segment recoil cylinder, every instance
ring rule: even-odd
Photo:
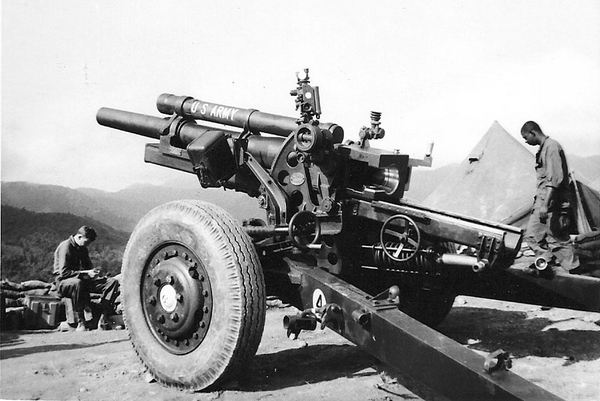
[[[405,262],[401,262],[393,260],[384,252],[380,242],[379,243],[371,247],[373,260],[377,266],[385,269],[402,270],[411,269],[409,270],[430,271],[435,268],[435,261],[430,258],[426,253],[419,253],[409,261]],[[395,249],[402,244],[387,241],[384,246],[388,249]],[[415,251],[402,251],[399,257],[403,259],[408,257],[412,253]]]

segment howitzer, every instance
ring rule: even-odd
[[[202,187],[221,187],[247,193],[265,210],[265,220],[249,220],[240,225],[217,206],[197,201],[177,201],[155,208],[141,220],[130,237],[123,260],[123,297],[127,326],[138,354],[159,382],[184,388],[202,389],[217,386],[232,375],[256,353],[264,325],[266,293],[277,295],[303,312],[297,317],[286,317],[285,329],[296,337],[302,329],[314,329],[319,321],[399,370],[410,370],[413,377],[452,399],[557,399],[551,394],[507,371],[484,373],[484,359],[431,329],[447,315],[457,293],[484,291],[503,277],[520,249],[523,233],[519,228],[419,206],[403,199],[415,166],[431,166],[431,144],[421,160],[402,153],[374,148],[370,143],[385,135],[379,111],[371,113],[369,126],[361,127],[356,140],[345,140],[341,125],[320,122],[321,108],[318,87],[311,87],[307,69],[305,77],[297,77],[297,87],[291,91],[300,117],[291,118],[169,94],[159,95],[156,108],[167,117],[155,117],[107,108],[100,109],[96,119],[103,125],[158,140],[146,145],[145,161],[197,175]],[[500,289],[489,297],[506,298]],[[415,360],[436,361],[432,367]]]

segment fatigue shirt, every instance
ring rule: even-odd
[[[568,201],[568,194],[569,174],[565,155],[561,145],[556,141],[548,137],[546,137],[536,155],[536,165],[537,187],[536,196],[541,199],[545,199],[546,195],[547,187],[552,187],[556,189],[554,200],[557,204],[550,203],[549,207],[560,207],[560,202]]]
[[[54,274],[58,276],[58,280],[63,280],[69,278],[78,276],[80,270],[84,270],[91,269],[93,266],[87,248],[83,246],[79,246],[75,241],[74,237],[70,236],[68,239],[60,243],[54,253]]]

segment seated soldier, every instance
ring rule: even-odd
[[[90,259],[87,246],[95,240],[97,236],[96,232],[92,227],[82,226],[78,232],[59,244],[54,255],[54,273],[56,277],[57,291],[63,297],[72,299],[74,309],[77,315],[78,322],[77,331],[86,331],[84,309],[90,303],[90,293],[101,294],[101,301],[102,313],[98,325],[98,329],[109,329],[108,318],[114,311],[114,302],[119,294],[119,283],[115,278],[99,277],[99,269],[94,269]]]

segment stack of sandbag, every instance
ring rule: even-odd
[[[0,323],[0,327],[4,330],[17,330],[25,327],[25,318],[28,296],[39,296],[56,295],[54,284],[48,283],[38,280],[31,280],[19,283],[13,282],[5,279],[0,282],[0,304],[1,308]]]
[[[54,284],[48,283],[38,280],[31,280],[19,283],[12,282],[5,279],[0,282],[0,296],[4,299],[5,307],[16,307],[25,306],[24,300],[27,295],[39,296],[48,295],[55,295],[50,293],[54,291]]]

